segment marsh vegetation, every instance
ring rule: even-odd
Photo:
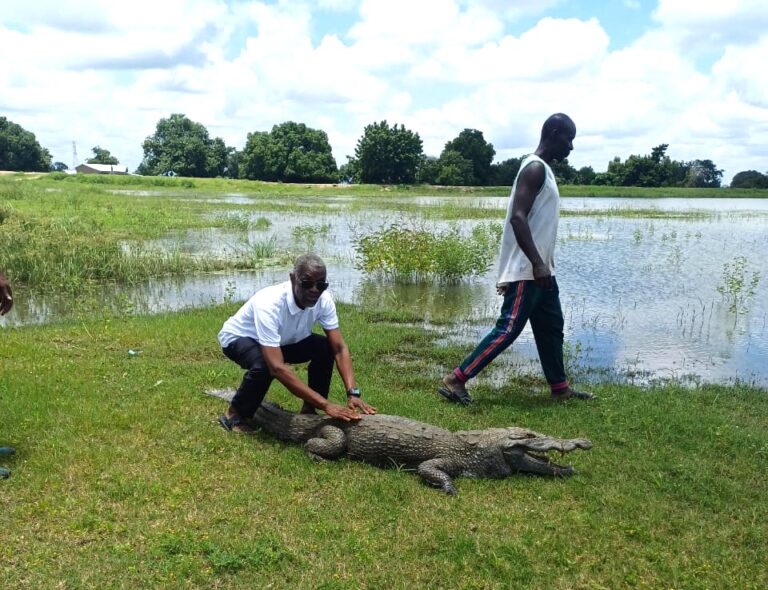
[[[594,403],[550,404],[528,335],[472,385],[476,403],[470,410],[444,403],[434,391],[440,376],[459,361],[498,312],[492,261],[507,190],[450,193],[442,190],[289,187],[252,183],[167,179],[144,185],[130,176],[126,181],[0,180],[0,257],[13,280],[17,306],[1,322],[0,440],[19,448],[0,496],[0,588],[94,587],[457,588],[766,588],[763,557],[768,549],[765,460],[768,451],[766,377],[766,252],[768,200],[747,200],[741,208],[715,200],[689,203],[693,213],[658,199],[564,198],[557,260],[565,313],[568,368],[600,396]],[[214,338],[221,324],[255,288],[286,278],[293,255],[310,246],[325,258],[363,395],[381,410],[457,430],[517,424],[558,436],[591,438],[595,449],[572,458],[578,475],[564,481],[515,476],[505,480],[458,480],[459,497],[448,499],[406,473],[345,461],[316,464],[300,450],[264,436],[229,436],[215,422],[225,403],[202,392],[236,385],[241,372],[221,355]],[[277,385],[269,396],[293,410],[299,404]],[[342,400],[343,385],[335,377],[331,396]],[[441,277],[440,268],[463,268],[463,273]]]

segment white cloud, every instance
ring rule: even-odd
[[[761,1],[736,0],[726,3],[661,0],[653,14],[654,28],[628,47],[610,52],[610,24],[596,17],[587,20],[556,18],[558,1],[532,3],[528,0],[367,0],[267,1],[182,0],[103,3],[95,0],[9,1],[0,15],[0,113],[35,133],[57,159],[70,163],[73,139],[82,160],[96,144],[107,148],[133,168],[141,161],[143,138],[153,133],[158,119],[181,111],[236,148],[243,145],[247,134],[291,119],[327,131],[339,164],[352,153],[365,125],[382,120],[403,124],[422,135],[427,153],[435,155],[464,128],[478,128],[496,147],[499,160],[535,149],[542,121],[552,112],[570,113],[579,127],[571,163],[603,170],[612,157],[649,152],[656,144],[670,143],[669,154],[676,159],[710,158],[730,176],[743,169],[765,170],[768,116],[768,7]],[[510,28],[521,16],[547,14],[525,30]],[[323,29],[336,11],[345,28]]]
[[[768,29],[768,8],[764,0],[731,0],[727,2],[702,2],[698,0],[660,0],[652,17],[665,29],[675,33],[676,40],[683,47],[689,47],[701,50],[710,50],[713,45],[734,44],[750,44]]]
[[[465,0],[461,3],[468,6],[480,6],[490,10],[508,20],[516,20],[523,17],[542,14],[552,8],[564,3],[564,0],[538,0],[534,2],[527,0]]]
[[[469,85],[496,80],[538,79],[543,80],[571,75],[580,68],[588,67],[601,57],[608,45],[608,37],[594,18],[586,22],[575,19],[563,20],[546,18],[517,38],[506,35],[497,42],[490,42],[478,48],[447,44],[439,48],[425,61],[414,66],[412,72],[413,76],[449,81]]]

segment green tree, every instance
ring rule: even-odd
[[[273,127],[270,133],[262,132],[249,133],[241,158],[239,176],[245,178],[271,181],[294,182],[335,182],[338,178],[338,171],[327,135],[324,131],[310,128],[304,124],[290,121]]]
[[[606,173],[595,177],[594,183],[621,186],[655,187],[664,186],[684,186],[689,174],[690,164],[672,160],[666,153],[669,144],[661,144],[653,148],[650,155],[630,155],[624,163],[617,157],[609,163]]]
[[[763,174],[758,171],[752,170],[748,170],[739,172],[734,176],[730,184],[730,188],[768,188],[768,174]]]
[[[92,148],[94,155],[95,156],[87,160],[87,163],[96,164],[105,164],[110,165],[119,164],[119,159],[111,154],[109,150],[100,147],[100,146],[96,146]]]
[[[512,186],[519,171],[520,166],[524,158],[522,157],[514,158],[514,157],[492,165],[492,184],[499,186]]]
[[[439,159],[433,156],[429,156],[423,155],[418,166],[416,176],[416,182],[420,184],[436,184],[439,171]]]
[[[389,126],[386,121],[365,126],[363,135],[357,142],[354,161],[359,170],[361,182],[372,183],[408,184],[415,181],[417,171],[423,156],[423,146],[421,138],[418,134],[407,129],[402,125]]]
[[[573,182],[574,184],[583,185],[590,185],[594,182],[596,175],[594,170],[591,166],[584,166],[577,170],[576,176]]]
[[[721,182],[723,171],[716,168],[715,164],[710,159],[704,160],[695,160],[688,163],[686,178],[684,184],[690,187],[696,187],[717,188],[721,186]]]
[[[217,137],[212,140],[208,151],[207,168],[208,172],[211,177],[221,177],[230,176],[228,172],[229,154],[235,149],[226,146],[222,138]]]
[[[158,175],[170,172],[183,176],[202,177],[214,177],[222,174],[222,168],[226,162],[226,158],[222,159],[220,151],[224,143],[221,139],[212,140],[204,125],[192,121],[183,114],[173,114],[168,118],[163,118],[158,122],[155,133],[143,141],[144,159],[137,170],[140,174],[151,175]]]
[[[239,171],[239,178],[266,180],[276,180],[267,174],[267,159],[270,153],[270,138],[268,132],[258,132],[248,132],[245,146],[240,154]]]
[[[58,172],[62,172],[68,169],[68,165],[64,163],[59,161],[55,161],[51,166],[51,171]]]
[[[358,164],[356,160],[348,156],[347,157],[347,162],[343,164],[339,167],[338,178],[340,182],[353,183],[360,183],[360,173]]]
[[[444,150],[438,161],[436,183],[441,185],[462,186],[475,185],[475,180],[474,170],[472,161],[466,158],[458,151],[448,150]]]
[[[35,135],[3,116],[0,120],[0,170],[31,172],[48,172],[51,166],[51,155],[47,149],[42,147],[36,139]]]
[[[461,183],[471,185],[485,185],[490,183],[492,172],[492,164],[495,153],[493,145],[485,141],[483,133],[475,129],[464,129],[457,137],[446,143],[442,154],[454,151],[472,164],[472,174],[468,181]],[[456,158],[451,155],[451,165],[455,166]]]
[[[577,176],[577,172],[575,168],[569,164],[567,157],[561,160],[554,160],[550,165],[555,176],[559,184],[574,184]]]
[[[240,166],[242,158],[242,152],[237,151],[233,146],[227,150],[227,159],[225,176],[232,178],[240,178]]]

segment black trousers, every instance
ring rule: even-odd
[[[251,418],[262,402],[273,380],[263,356],[260,345],[255,339],[246,337],[235,340],[223,349],[223,354],[247,371],[231,403],[238,415],[244,418]],[[313,333],[307,338],[296,343],[280,347],[286,362],[290,364],[298,364],[308,362],[308,386],[327,399],[329,393],[334,363],[334,358],[326,336]]]

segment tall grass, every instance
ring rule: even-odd
[[[501,228],[499,224],[483,224],[476,226],[468,236],[463,236],[456,227],[446,232],[433,233],[425,229],[414,229],[395,224],[378,232],[357,237],[353,243],[357,254],[356,267],[364,272],[399,282],[416,282],[436,279],[445,282],[454,282],[480,275],[487,271],[497,251]]]
[[[28,219],[14,216],[2,223],[3,238],[0,242],[0,257],[7,272],[13,276],[15,281],[40,287],[44,290],[76,290],[89,283],[106,281],[135,282],[153,276],[182,273],[195,266],[196,262],[177,252],[145,251],[140,244],[127,248],[113,235],[103,233],[98,224],[74,220],[63,222],[50,220]]]

